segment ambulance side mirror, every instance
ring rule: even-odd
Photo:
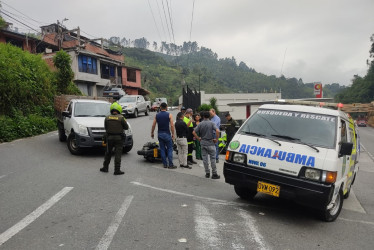
[[[350,155],[352,154],[353,144],[354,143],[348,142],[341,142],[340,145],[339,157],[341,157],[345,155]]]

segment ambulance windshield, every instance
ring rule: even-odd
[[[302,143],[320,147],[331,148],[335,148],[336,128],[337,117],[327,115],[288,111],[278,110],[260,109],[248,119],[238,132],[238,133],[245,134],[253,133],[260,134],[265,137],[273,138],[279,141],[291,141],[297,143]]]

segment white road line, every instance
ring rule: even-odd
[[[197,237],[199,238],[202,245],[202,249],[217,249],[222,248],[222,243],[219,236],[218,229],[218,224],[216,220],[212,216],[209,212],[207,208],[201,204],[197,203],[195,205],[195,229]]]
[[[126,212],[132,201],[133,197],[134,196],[127,196],[120,209],[115,216],[114,219],[101,239],[97,247],[96,246],[96,250],[103,250],[108,249],[109,245],[110,245],[117,230]]]
[[[365,221],[357,220],[348,219],[344,218],[338,217],[338,220],[341,220],[351,222],[356,222],[364,224],[368,224],[369,225],[374,226],[374,222]]]
[[[241,209],[239,214],[244,220],[246,227],[247,230],[246,231],[250,230],[251,231],[247,233],[249,233],[252,235],[252,239],[259,245],[259,249],[270,249],[267,245],[262,236],[258,230],[256,225],[255,224],[255,219],[251,216],[250,216],[248,212]]]
[[[1,179],[5,177],[7,175],[1,175],[0,178]]]
[[[265,206],[260,206],[251,204],[247,204],[236,202],[222,200],[213,198],[198,196],[190,194],[180,192],[162,188],[159,188],[145,184],[144,184],[137,182],[131,182],[132,184],[149,188],[156,190],[174,194],[183,196],[190,197],[196,199],[205,200],[221,204],[226,205],[241,205],[254,207],[258,207],[262,208]]]
[[[198,199],[205,200],[217,203],[218,204],[228,205],[241,206],[246,206],[257,207],[261,208],[274,209],[274,208],[258,205],[249,204],[245,203],[247,204],[236,202],[228,201],[217,199],[205,197],[197,196],[185,193],[175,191],[167,189],[159,188],[145,184],[144,184],[137,182],[131,182],[132,184],[149,188],[156,190],[174,194],[183,196],[190,197],[194,199]],[[347,206],[343,209],[352,210],[352,208]],[[360,221],[356,221],[354,222],[361,223],[361,221]],[[344,204],[346,201],[343,204],[344,207]]]
[[[10,239],[12,237],[15,235],[34,221],[45,212],[55,204],[74,188],[72,187],[64,187],[63,189],[31,213],[24,218],[19,222],[0,235],[0,246]]]

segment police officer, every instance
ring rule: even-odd
[[[115,101],[110,108],[111,115],[109,115],[105,118],[104,125],[106,131],[107,139],[107,143],[104,161],[103,166],[100,170],[102,172],[108,172],[108,168],[111,160],[111,154],[114,146],[115,150],[115,166],[114,175],[121,175],[125,173],[120,170],[121,164],[121,154],[122,156],[124,130],[129,128],[125,118],[121,115],[122,111],[122,107]]]

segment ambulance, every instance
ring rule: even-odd
[[[344,199],[348,197],[358,171],[358,157],[357,132],[353,120],[345,113],[338,109],[302,105],[278,104],[266,104],[259,107],[257,111],[246,120],[237,132],[228,147],[224,164],[224,172],[225,182],[233,185],[237,195],[243,199],[251,199],[258,193],[263,193],[278,198],[292,199],[299,203],[316,209],[324,221],[334,221],[340,214]]]

